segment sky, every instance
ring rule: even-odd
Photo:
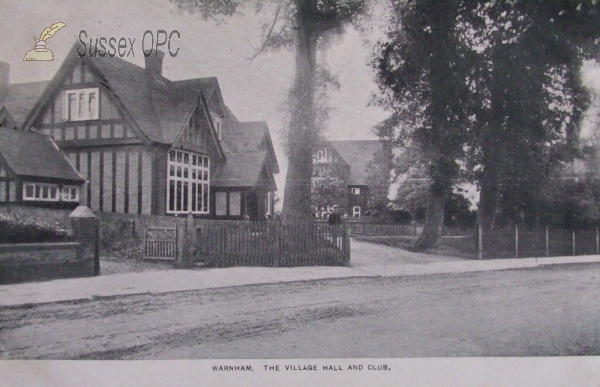
[[[86,30],[88,39],[97,37],[136,38],[134,49],[135,57],[123,58],[141,66],[145,65],[141,48],[142,38],[146,30],[179,31],[181,38],[172,40],[180,49],[176,57],[165,56],[162,75],[172,80],[213,76],[218,78],[225,102],[241,121],[267,121],[272,135],[281,171],[276,180],[281,197],[288,163],[282,146],[283,134],[286,124],[283,109],[287,94],[292,84],[294,72],[294,53],[290,49],[263,53],[252,61],[248,60],[261,44],[260,27],[262,21],[268,20],[267,15],[256,15],[252,12],[217,23],[203,20],[197,15],[183,13],[167,0],[154,0],[134,2],[119,0],[55,1],[0,1],[0,11],[3,21],[0,25],[0,61],[10,63],[10,83],[16,83],[51,79],[74,43],[78,40],[80,30]],[[367,106],[371,94],[376,88],[369,65],[370,49],[363,44],[364,38],[355,29],[349,29],[343,38],[336,40],[323,57],[331,71],[339,76],[340,89],[331,91],[330,102],[332,109],[325,136],[330,139],[376,139],[371,128],[387,116],[381,109]],[[67,25],[46,42],[53,52],[56,59],[52,62],[22,62],[23,55],[34,47],[33,36],[39,37],[44,28],[60,21]]]
[[[56,1],[12,1],[0,0],[0,11],[3,21],[0,25],[0,60],[10,64],[10,83],[16,83],[51,79],[78,37],[80,30],[85,30],[89,38],[103,37],[136,38],[134,58],[124,58],[140,66],[145,65],[140,45],[145,30],[178,30],[182,38],[173,41],[180,49],[176,57],[166,56],[163,66],[163,75],[172,80],[213,76],[218,78],[225,102],[241,121],[267,121],[272,135],[281,171],[276,177],[280,198],[283,192],[287,162],[282,144],[286,123],[283,107],[294,76],[294,53],[290,49],[263,53],[252,61],[248,60],[260,45],[260,26],[262,21],[269,21],[268,15],[248,12],[243,16],[226,19],[224,23],[202,20],[199,16],[181,12],[167,0],[128,1],[118,0]],[[351,28],[320,57],[325,60],[331,71],[339,77],[340,89],[330,91],[330,104],[333,109],[324,134],[326,138],[339,140],[362,139],[376,139],[371,128],[386,117],[386,113],[377,107],[368,106],[369,97],[376,91],[373,72],[368,64],[372,49],[363,42],[372,36],[365,36]],[[43,29],[59,21],[65,22],[67,26],[46,42],[57,58],[52,62],[22,62],[23,55],[34,47],[33,36],[38,37]],[[600,94],[600,68],[587,63],[584,73],[585,83]],[[584,124],[583,135],[590,136],[597,120],[599,101],[596,97],[589,121]]]

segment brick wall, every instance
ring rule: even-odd
[[[33,243],[31,244],[6,244],[0,245],[0,284],[4,284],[37,281],[64,278],[94,276],[94,258],[84,255],[80,243]]]

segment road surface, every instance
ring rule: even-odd
[[[298,358],[495,356],[600,355],[600,264],[579,264],[491,272],[387,278],[351,278],[235,287],[154,295],[144,294],[66,303],[0,308],[0,357],[6,359],[117,359]]]

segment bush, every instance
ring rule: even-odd
[[[65,242],[74,240],[74,235],[72,231],[61,227],[58,223],[54,223],[32,218],[21,219],[17,214],[0,214],[0,243],[36,243],[59,242]]]

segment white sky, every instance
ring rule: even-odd
[[[182,14],[166,0],[150,0],[143,3],[118,0],[58,1],[31,1],[8,2],[1,0],[0,8],[3,21],[0,25],[0,60],[11,64],[10,83],[16,83],[51,79],[74,43],[78,40],[79,30],[86,30],[89,38],[114,36],[117,40],[122,36],[135,39],[135,58],[124,58],[143,67],[144,61],[141,49],[141,42],[145,30],[178,30],[182,38],[174,41],[181,48],[175,59],[167,55],[164,61],[163,74],[171,80],[210,76],[218,77],[225,101],[241,121],[266,120],[269,125],[282,171],[276,178],[281,197],[284,185],[287,162],[281,144],[284,121],[282,107],[293,79],[294,57],[291,51],[283,51],[263,53],[251,63],[247,60],[260,44],[260,17],[248,11],[246,16],[233,18],[220,25],[200,19],[198,15]],[[338,74],[341,86],[340,91],[331,91],[331,106],[335,107],[331,114],[326,136],[332,139],[375,139],[370,129],[386,115],[380,109],[366,107],[371,93],[375,88],[372,72],[368,65],[370,50],[362,45],[363,38],[354,30],[349,30],[346,36],[328,51],[326,59],[332,71]],[[34,47],[33,36],[39,36],[44,28],[61,20],[67,25],[46,42],[56,58],[53,62],[22,62],[23,55]]]

